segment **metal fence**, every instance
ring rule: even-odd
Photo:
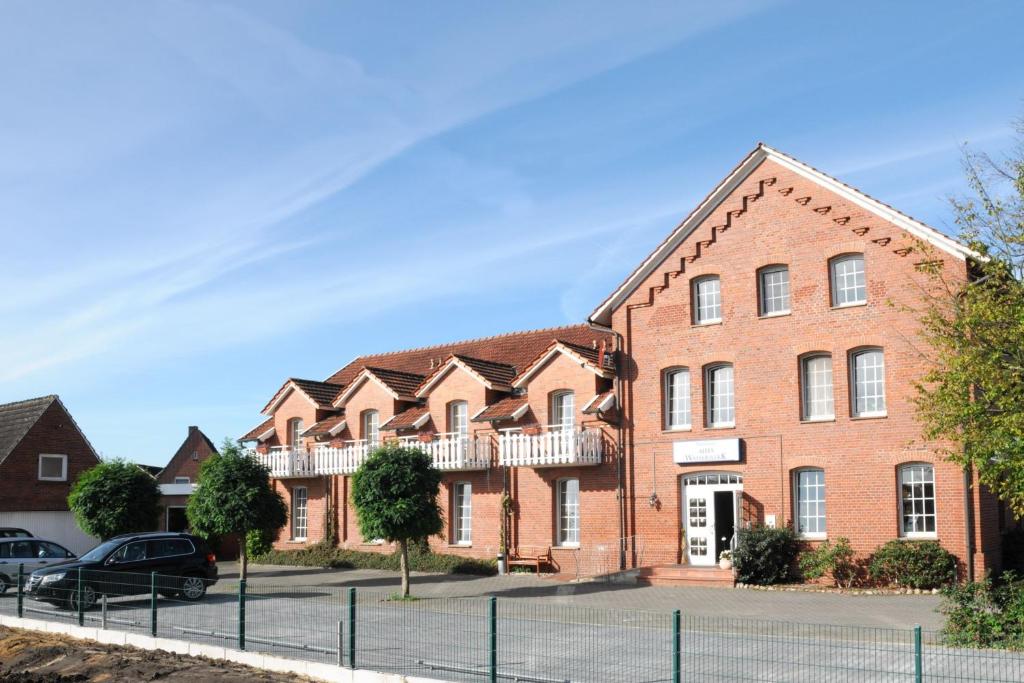
[[[71,574],[45,597],[56,604],[40,601],[38,580],[27,590],[23,578],[0,598],[0,613],[116,629],[366,669],[469,683],[484,681],[562,682],[795,681],[901,681],[910,682],[983,681],[1014,683],[1024,680],[1024,653],[945,647],[939,633],[920,629],[893,629],[801,624],[775,621],[698,617],[681,613],[589,608],[532,600],[488,597],[400,600],[385,592],[338,586],[282,586],[261,582],[219,582],[198,599],[180,577],[85,571]]]

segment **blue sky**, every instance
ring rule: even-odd
[[[1013,119],[1024,114],[1024,75],[1018,52],[1024,5],[1014,2],[845,3],[741,2],[546,3],[150,2],[57,3],[9,0],[0,5],[0,353],[0,402],[58,392],[102,455],[164,464],[194,423],[216,441],[257,424],[261,407],[287,375],[322,379],[358,354],[581,321],[757,141],[765,141],[943,230],[951,228],[946,197],[962,190],[958,144],[967,141],[994,152],[1010,146]]]

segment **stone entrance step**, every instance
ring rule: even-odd
[[[733,587],[735,582],[733,574],[731,569],[727,570],[716,567],[696,567],[691,565],[673,564],[667,564],[640,568],[637,583],[641,585],[664,586]]]

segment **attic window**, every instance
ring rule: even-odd
[[[198,461],[199,459],[199,455],[197,450],[193,450],[191,457],[193,461]]]
[[[40,454],[38,464],[38,479],[41,481],[67,481],[67,455],[57,454]]]

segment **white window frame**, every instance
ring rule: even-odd
[[[690,372],[688,367],[676,367],[664,371],[664,429],[671,431],[686,431],[692,429],[692,384]],[[685,377],[684,386],[680,388],[678,397],[674,387],[674,381],[676,377]]]
[[[558,480],[556,484],[557,488],[556,502],[557,508],[557,547],[575,548],[580,546],[580,533],[581,529],[580,516],[580,491],[578,478],[564,478]],[[575,503],[567,502],[569,487],[571,482],[575,484]]]
[[[450,403],[448,409],[448,431],[453,434],[463,437],[468,436],[469,432],[468,402],[463,400],[457,400]]]
[[[39,453],[38,457],[37,468],[38,481],[53,481],[62,482],[67,481],[68,475],[68,456],[64,454]],[[61,475],[54,477],[43,476],[43,461],[47,458],[61,458]]]
[[[692,285],[693,324],[698,325],[708,325],[722,322],[722,304],[721,281],[719,275],[705,275],[694,279]],[[712,300],[708,303],[702,303],[701,286],[712,282],[716,283],[717,291],[706,296]],[[706,309],[709,313],[717,311],[717,316],[705,317],[702,311]]]
[[[900,537],[910,539],[938,539],[938,523],[935,466],[931,463],[923,462],[904,463],[897,470],[897,490]],[[931,486],[932,514],[924,512],[919,513],[911,511],[910,515],[916,518],[932,519],[934,531],[907,531],[905,526],[906,508],[907,501],[903,496],[904,478],[907,473],[919,469],[926,470],[930,475],[930,479],[912,480],[905,482],[910,485],[918,484]],[[910,502],[920,501],[922,507],[930,497],[924,496],[917,498],[911,496]]]
[[[293,486],[292,491],[291,520],[291,536],[293,541],[302,542],[308,540],[308,489],[304,486]],[[302,535],[299,534],[300,528],[298,521],[300,517],[298,513],[300,507],[298,503],[301,498],[302,504],[302,523],[301,527]]]
[[[712,429],[717,428],[728,428],[735,427],[736,406],[735,377],[734,365],[730,363],[716,363],[706,367],[704,373],[705,418],[707,427]],[[727,368],[730,372],[729,390],[727,395],[731,396],[729,410],[732,416],[731,420],[715,421],[716,410],[715,406],[716,386],[713,378],[716,372]]]
[[[472,545],[472,483],[461,481],[455,483],[453,487],[452,504],[452,545],[467,546]]]
[[[793,472],[792,479],[793,517],[795,527],[800,538],[808,540],[823,540],[827,538],[827,484],[823,468],[810,467],[798,469]],[[801,487],[801,474],[820,473],[821,483],[808,487]],[[819,520],[823,529],[816,531],[802,531],[802,523],[805,518]],[[802,505],[811,503],[823,505],[822,515],[818,515],[816,509],[813,515],[803,515]],[[820,496],[813,499],[806,498],[800,493],[814,489],[813,493],[818,493],[820,488]]]
[[[191,484],[190,477],[175,476],[173,483],[177,485],[180,484]]]
[[[296,417],[288,420],[287,425],[287,434],[288,446],[297,449],[301,444],[301,435],[304,430],[304,419]]]
[[[378,410],[374,409],[364,410],[361,417],[361,438],[368,444],[375,445],[380,443],[380,415]]]
[[[847,253],[832,258],[829,262],[829,273],[831,297],[831,303],[834,308],[840,308],[865,305],[867,301],[866,263],[863,253]],[[863,282],[861,286],[856,283],[857,272],[853,276],[855,281],[853,287],[847,287],[845,280],[851,276],[844,274],[844,285],[841,289],[838,279],[837,267],[841,265],[853,261],[860,261],[860,278]],[[840,291],[856,290],[863,289],[863,298],[840,302]]]
[[[822,352],[807,353],[800,358],[801,419],[806,422],[835,421],[834,374],[831,354]],[[818,387],[810,382],[812,375],[809,364],[818,360],[828,360],[826,412],[818,414],[812,414],[811,406],[817,403],[812,392]]]
[[[788,265],[778,264],[764,267],[758,270],[759,317],[772,317],[786,315],[791,312],[791,290]],[[781,285],[784,290],[784,297],[771,297],[772,302],[779,298],[784,298],[785,304],[784,308],[778,310],[768,311],[766,305],[769,301],[766,277],[773,274],[785,273],[785,282]]]
[[[848,354],[850,401],[850,413],[853,418],[870,418],[887,416],[886,387],[886,378],[885,373],[886,367],[884,350],[880,347],[864,347],[853,350]],[[870,410],[859,411],[858,402],[862,396],[859,386],[857,375],[857,365],[858,359],[871,353],[877,353],[881,358],[880,370],[881,374],[881,393],[872,397],[881,399],[881,410]],[[872,366],[876,368],[880,366]]]
[[[558,390],[551,393],[550,406],[551,404],[550,428],[561,431],[572,431],[575,427],[576,423],[575,406],[575,393],[571,390]]]

